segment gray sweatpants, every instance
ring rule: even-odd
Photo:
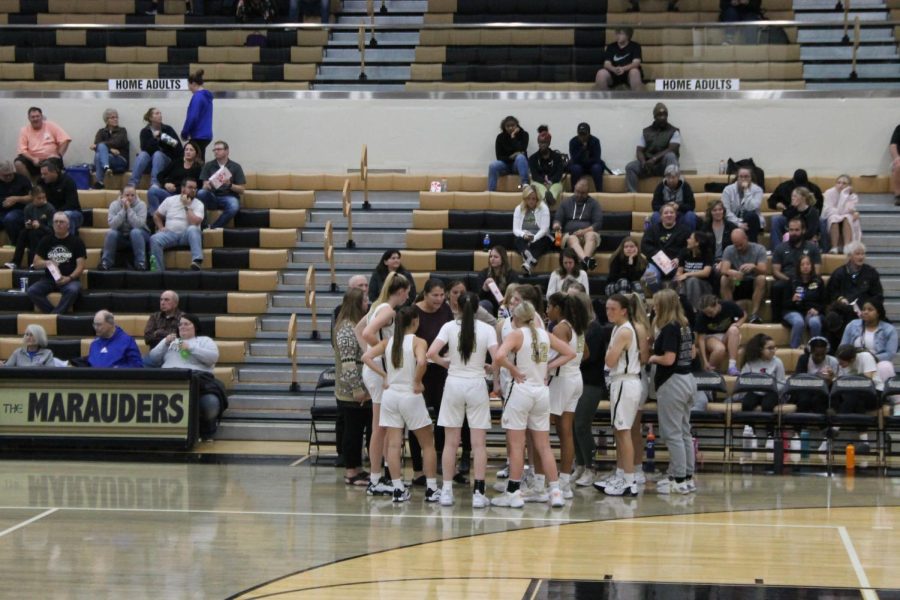
[[[657,389],[658,417],[660,432],[669,452],[669,461],[668,476],[681,479],[694,473],[694,457],[690,423],[690,413],[694,395],[697,391],[696,380],[692,374],[674,374]]]

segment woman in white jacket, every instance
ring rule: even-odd
[[[760,208],[764,193],[762,188],[752,182],[752,173],[750,168],[742,167],[738,169],[736,182],[727,186],[724,190],[721,199],[726,210],[726,219],[744,230],[751,242],[757,242],[759,234],[763,227],[763,219],[760,213]]]
[[[533,269],[541,256],[552,249],[553,242],[549,232],[550,224],[550,213],[549,209],[543,200],[539,198],[534,188],[529,185],[524,185],[522,191],[522,202],[515,209],[513,217],[513,232],[515,236],[516,249],[523,257],[523,269],[526,275],[531,275]]]
[[[861,227],[858,213],[856,208],[859,200],[857,195],[853,192],[849,175],[840,175],[837,179],[835,185],[824,193],[824,201],[822,218],[826,220],[831,244],[830,252],[834,254],[843,254],[843,248],[852,242],[861,240]]]

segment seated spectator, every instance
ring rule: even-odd
[[[761,0],[720,0],[719,4],[720,8],[720,22],[735,22],[756,21],[762,19]],[[725,30],[724,43],[729,44],[735,43],[735,28],[729,28]],[[749,32],[743,32],[744,34],[738,43],[751,43]]]
[[[821,264],[821,255],[818,245],[805,239],[803,235],[805,224],[800,218],[794,216],[789,223],[788,240],[778,245],[772,255],[773,282],[771,290],[772,311],[773,321],[778,323],[782,318],[784,300],[792,295],[796,287],[792,283],[792,279],[797,271],[800,259],[805,256],[810,257],[815,275],[820,272]],[[825,299],[823,294],[822,300],[823,306]]]
[[[48,348],[48,339],[45,329],[40,325],[32,324],[27,326],[24,333],[22,346],[14,350],[5,362],[0,361],[4,367],[55,367],[56,363],[52,350]]]
[[[591,134],[590,124],[583,122],[577,126],[577,135],[572,138],[569,143],[569,159],[568,170],[572,177],[572,181],[576,182],[589,173],[592,178],[597,192],[603,192],[603,177],[606,165],[602,158],[602,150],[600,140]]]
[[[810,191],[815,196],[815,202],[808,203],[814,205],[821,213],[824,199],[821,189],[814,183],[809,180],[807,172],[802,169],[797,169],[794,173],[792,178],[779,184],[768,198],[767,201],[768,207],[773,211],[784,211],[790,206],[791,196],[794,190],[799,187],[804,187]]]
[[[527,154],[529,139],[529,134],[521,128],[518,120],[513,116],[507,116],[501,123],[500,127],[501,131],[497,136],[495,142],[495,150],[496,160],[489,165],[488,180],[488,191],[496,191],[500,176],[515,172],[520,176],[520,186],[524,187],[529,181],[529,168]]]
[[[715,200],[707,207],[705,219],[701,228],[702,232],[707,232],[713,236],[713,256],[717,270],[722,258],[725,248],[731,245],[731,234],[738,226],[726,218],[727,213],[724,204],[721,200]]]
[[[515,236],[516,249],[523,258],[523,270],[526,275],[531,275],[534,267],[542,256],[553,248],[553,242],[550,236],[550,212],[547,205],[531,185],[525,185],[522,191],[522,202],[515,208],[513,218],[513,232]]]
[[[718,369],[727,353],[728,360],[727,375],[737,376],[740,372],[737,367],[737,359],[740,342],[740,328],[746,319],[746,314],[738,305],[730,301],[722,301],[716,296],[710,294],[701,298],[700,309],[696,317],[694,329],[698,336],[697,344],[700,350],[701,363],[704,370]]]
[[[817,375],[827,382],[829,388],[840,368],[838,361],[834,356],[828,354],[830,346],[827,340],[823,337],[811,337],[804,352],[798,359],[795,373]],[[797,412],[804,413],[815,413],[824,414],[828,407],[828,398],[818,394],[810,393],[795,389],[790,392],[790,402],[797,405]]]
[[[766,291],[767,255],[763,246],[749,241],[745,232],[737,228],[732,234],[732,245],[724,250],[722,262],[720,266],[721,280],[720,286],[722,298],[729,301],[737,299],[751,299],[751,312],[748,323],[762,323],[759,313]]]
[[[40,166],[40,178],[37,183],[44,188],[49,202],[58,211],[64,211],[69,219],[71,234],[77,236],[77,232],[83,221],[83,217],[79,200],[76,183],[68,174],[62,172],[58,162],[51,159],[42,162]]]
[[[686,247],[679,256],[677,272],[675,280],[679,288],[679,294],[685,297],[695,311],[699,310],[701,298],[714,292],[713,283],[713,272],[712,235],[704,232],[694,231],[687,239]]]
[[[561,248],[572,248],[587,271],[596,267],[596,261],[593,256],[600,242],[600,231],[602,224],[602,211],[599,202],[589,196],[589,186],[587,178],[582,178],[574,186],[574,193],[561,202],[556,211],[554,221],[552,226],[553,230],[561,232]]]
[[[623,294],[632,292],[643,293],[643,288],[641,284],[641,280],[648,267],[648,261],[641,253],[637,241],[632,236],[627,236],[622,241],[617,249],[610,258],[606,290],[606,295],[611,296],[617,293]]]
[[[775,215],[772,219],[772,232],[770,240],[770,244],[773,249],[783,242],[785,237],[785,229],[791,219],[798,218],[803,221],[803,239],[818,241],[820,231],[820,213],[812,204],[814,198],[811,192],[805,187],[796,187],[791,194],[791,205],[783,211],[782,215]]]
[[[32,186],[31,180],[27,177],[17,173],[12,163],[8,161],[1,161],[0,166],[0,228],[6,231],[10,243],[15,243],[24,226],[24,207],[32,202],[31,190]]]
[[[609,90],[620,85],[626,85],[632,91],[641,91],[643,87],[643,75],[641,67],[642,52],[640,44],[632,40],[633,32],[632,27],[620,27],[615,28],[615,41],[606,47],[603,66],[597,73],[595,79],[596,86],[600,90]]]
[[[510,266],[507,251],[503,246],[497,245],[488,252],[488,267],[479,272],[479,279],[481,283],[478,289],[480,305],[493,315],[497,314],[500,303],[491,287],[495,285],[501,297],[510,283],[518,283],[518,277]]]
[[[28,287],[27,294],[38,309],[45,313],[65,313],[79,296],[81,288],[80,277],[85,267],[86,250],[82,240],[69,232],[69,220],[65,212],[59,211],[53,214],[53,234],[44,237],[38,245],[33,263],[35,269],[45,269],[44,277]],[[53,292],[61,292],[61,297],[55,308],[46,297]]]
[[[898,125],[893,132],[889,145],[889,150],[891,158],[891,185],[895,200],[895,205],[900,206],[900,125]]]
[[[849,344],[861,350],[867,351],[875,358],[878,374],[882,381],[887,381],[896,374],[893,363],[898,347],[898,336],[894,325],[887,319],[883,303],[874,300],[864,301],[861,307],[860,318],[850,322],[845,329],[841,341],[841,345]]]
[[[27,110],[29,124],[20,129],[18,148],[18,154],[14,162],[16,171],[23,176],[33,180],[40,174],[40,164],[47,159],[57,159],[58,166],[62,168],[62,160],[71,142],[71,137],[58,125],[45,119],[41,108],[32,106]]]
[[[558,151],[550,149],[550,144],[552,137],[546,126],[542,125],[538,130],[538,151],[529,157],[529,165],[531,176],[531,184],[535,189],[538,195],[550,206],[554,206],[563,190],[562,178],[565,172],[566,163],[562,155]]]
[[[548,298],[555,293],[562,291],[563,284],[567,279],[571,279],[581,284],[586,291],[589,287],[588,274],[582,267],[577,258],[577,255],[572,248],[566,248],[559,254],[559,268],[552,272],[547,286],[546,297]]]
[[[447,302],[454,316],[454,319],[460,319],[462,312],[459,303],[459,298],[468,292],[465,283],[460,280],[453,280],[448,283],[447,298]],[[496,317],[479,305],[475,314],[475,318],[486,323],[492,327],[496,325],[497,321]],[[516,284],[509,284],[504,295],[505,301],[509,297],[516,288]]]
[[[690,184],[682,179],[679,167],[674,165],[668,165],[664,172],[664,177],[654,192],[652,202],[653,213],[650,218],[653,225],[657,224],[661,218],[659,212],[664,204],[673,203],[677,205],[677,219],[678,225],[686,227],[689,231],[694,231],[697,227],[697,217],[695,211],[696,204],[694,194]]]
[[[884,389],[884,381],[880,376],[877,368],[876,361],[872,354],[849,344],[839,346],[836,353],[839,366],[837,373],[838,377],[849,375],[863,376],[871,380],[874,384],[876,391],[880,394]],[[833,394],[831,399],[832,407],[840,414],[864,414],[869,411],[875,410],[878,406],[878,396],[866,393],[848,390],[844,390],[838,393]]]
[[[134,269],[140,271],[147,271],[146,253],[150,238],[149,232],[147,228],[147,205],[138,197],[134,187],[126,185],[121,192],[120,197],[110,204],[107,217],[109,228],[106,234],[99,268],[102,272],[115,267],[117,251],[121,248],[131,248],[134,261]]]
[[[52,234],[52,221],[55,210],[53,206],[48,203],[46,193],[40,185],[35,185],[31,190],[32,203],[27,205],[24,210],[24,229],[19,233],[12,261],[4,265],[11,270],[21,267],[26,248],[28,249],[28,268],[32,265],[40,241],[45,237]]]
[[[721,199],[726,211],[726,218],[746,233],[751,242],[756,243],[764,222],[760,209],[764,191],[759,186],[752,182],[752,170],[748,167],[739,167],[735,182],[725,187]]]
[[[837,347],[847,324],[857,317],[857,312],[866,301],[884,302],[883,288],[878,270],[865,263],[866,247],[862,242],[852,242],[844,247],[844,252],[848,259],[847,263],[836,269],[830,276],[827,287],[828,306],[825,321],[825,334],[832,346]]]
[[[626,167],[626,185],[629,192],[637,192],[639,178],[645,178],[662,176],[666,167],[673,165],[678,166],[678,162],[682,137],[679,129],[668,122],[668,108],[662,103],[657,103],[653,110],[654,122],[644,129],[636,147],[636,160],[628,163]]]
[[[200,320],[194,315],[186,312],[180,320],[177,334],[169,334],[150,351],[147,358],[147,366],[153,367],[191,369],[199,380],[199,432],[202,440],[211,440],[217,428],[219,418],[227,406],[227,397],[224,387],[213,376],[214,369],[219,356],[217,345],[211,338],[201,335]]]
[[[174,160],[158,174],[159,184],[152,184],[147,193],[149,215],[153,215],[158,207],[168,196],[181,194],[181,182],[187,177],[195,178],[199,181],[203,162],[199,157],[199,150],[195,141],[189,141],[184,144],[183,155],[180,160]]]
[[[88,356],[89,366],[97,368],[142,368],[144,364],[140,352],[134,339],[116,324],[114,315],[110,311],[102,310],[95,314],[93,324],[96,334],[95,340],[91,343]]]
[[[404,276],[409,285],[408,290],[409,290],[408,297],[403,304],[407,305],[411,305],[415,300],[417,294],[414,279],[411,273],[403,267],[401,260],[402,256],[400,251],[395,249],[391,249],[384,252],[378,265],[370,276],[368,290],[368,296],[370,303],[376,301],[380,293],[385,280],[391,272],[397,272]]]
[[[149,171],[150,175],[150,185],[159,186],[159,173],[173,161],[180,159],[182,152],[182,145],[178,135],[172,127],[163,123],[161,111],[157,108],[151,107],[145,114],[143,118],[147,125],[140,131],[140,152],[136,159],[128,184],[137,187],[143,175]]]
[[[191,269],[198,270],[202,269],[203,255],[201,227],[205,211],[203,203],[195,197],[197,186],[197,181],[189,177],[182,181],[182,194],[171,196],[164,201],[153,215],[157,230],[150,239],[151,260],[155,260],[158,270],[165,271],[164,249],[188,244],[192,257]]]
[[[209,227],[213,229],[221,228],[228,224],[237,213],[240,206],[240,195],[245,191],[246,179],[241,165],[229,159],[229,146],[225,141],[217,140],[213,145],[214,160],[208,162],[203,165],[200,178],[203,189],[198,192],[198,197],[203,203],[207,210],[220,210],[221,214]]]
[[[786,382],[785,368],[781,359],[776,356],[776,346],[774,341],[770,336],[763,334],[757,334],[750,339],[745,348],[744,363],[740,373],[759,373],[771,375],[775,378],[778,391],[774,392],[753,391],[742,394],[740,398],[734,398],[741,401],[741,410],[745,412],[754,411],[758,405],[765,412],[773,412],[779,401],[780,395],[784,390]]]
[[[858,242],[861,238],[861,226],[857,207],[859,199],[852,189],[850,177],[846,175],[839,175],[834,186],[825,192],[822,218],[825,222],[825,228],[822,232],[823,238],[827,230],[830,243],[830,252],[836,254],[842,253],[844,247],[852,242]]]
[[[648,260],[648,277],[661,281],[670,281],[675,278],[679,264],[679,257],[687,246],[687,241],[690,236],[690,230],[677,224],[677,208],[673,202],[662,206],[660,222],[646,230],[641,240],[641,252]],[[670,260],[673,264],[665,264]]]
[[[213,104],[213,94],[204,88],[204,78],[205,70],[199,69],[188,74],[188,87],[192,93],[181,134],[182,139],[185,143],[193,141],[197,154],[198,161],[202,164],[205,159],[205,149],[212,140]]]
[[[149,317],[144,332],[144,341],[148,348],[153,348],[164,338],[170,334],[177,333],[179,323],[183,313],[179,308],[179,296],[174,290],[167,290],[161,293],[159,302],[160,310]]]
[[[825,284],[816,272],[812,257],[808,255],[802,255],[796,265],[790,284],[783,289],[782,294],[787,297],[783,300],[785,313],[783,319],[785,325],[791,328],[790,347],[795,348],[800,347],[804,330],[808,329],[811,338],[820,336],[822,329],[822,319],[824,315],[826,295]],[[772,295],[774,300],[776,292],[773,285]]]
[[[128,170],[130,147],[126,129],[119,126],[119,116],[117,110],[107,108],[103,113],[103,119],[105,126],[97,131],[94,142],[88,149],[95,152],[94,159],[94,166],[95,180],[94,189],[104,189],[106,175],[113,173],[121,174]]]

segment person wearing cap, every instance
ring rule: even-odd
[[[7,232],[10,243],[15,243],[24,227],[24,207],[31,202],[31,192],[32,184],[29,178],[17,172],[11,161],[1,161],[0,166],[0,227]]]
[[[497,136],[495,142],[495,150],[496,160],[490,163],[488,177],[488,191],[496,191],[500,176],[515,172],[520,176],[520,188],[529,183],[529,168],[527,154],[529,135],[525,130],[521,128],[518,119],[513,116],[506,116],[500,124],[501,131]]]
[[[538,127],[538,151],[529,157],[529,164],[531,175],[531,184],[542,199],[550,206],[554,206],[563,190],[562,180],[565,170],[565,161],[559,152],[550,148],[550,144],[552,137],[546,125]]]
[[[569,159],[568,170],[572,177],[572,181],[576,182],[589,173],[595,183],[595,189],[598,193],[603,191],[603,177],[606,166],[602,158],[602,150],[600,140],[591,134],[590,124],[582,122],[577,125],[577,135],[571,138],[569,144]]]
[[[636,160],[628,163],[626,167],[626,184],[628,191],[634,193],[638,191],[638,183],[639,179],[663,175],[665,168],[671,165],[680,166],[678,161],[682,139],[679,129],[668,122],[668,108],[662,103],[657,103],[653,110],[653,124],[643,129],[636,148]]]
[[[627,85],[630,90],[635,91],[641,90],[643,86],[641,64],[642,54],[641,45],[631,40],[634,30],[630,27],[617,27],[615,31],[615,41],[606,47],[603,67],[596,74],[595,81],[597,88],[601,90],[609,90],[620,85]]]
[[[62,167],[62,159],[71,142],[71,137],[59,126],[52,122],[45,119],[41,108],[32,106],[27,110],[29,124],[24,126],[20,131],[18,146],[18,155],[15,159],[14,164],[17,172],[26,177],[35,178],[39,175],[41,162],[48,159],[57,159]]]

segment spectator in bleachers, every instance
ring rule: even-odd
[[[71,142],[71,137],[58,125],[45,119],[41,108],[32,106],[27,110],[29,124],[23,127],[20,131],[17,151],[18,155],[14,162],[16,170],[19,174],[32,179],[39,175],[41,163],[48,159],[57,159],[59,166],[62,167],[62,160]]]
[[[668,108],[662,103],[657,103],[653,110],[653,122],[649,127],[644,128],[636,148],[636,160],[628,163],[626,167],[626,185],[629,192],[637,192],[639,179],[663,175],[665,168],[671,165],[677,166],[682,142],[682,137],[679,129],[668,122]]]
[[[837,347],[847,324],[857,317],[857,312],[866,301],[884,302],[884,293],[879,273],[875,268],[865,263],[866,247],[862,242],[852,242],[844,247],[844,253],[847,257],[847,263],[833,271],[827,284],[828,305],[825,323],[826,336],[833,347]]]
[[[16,172],[15,166],[9,161],[1,161],[0,166],[0,228],[6,230],[10,243],[15,243],[24,226],[24,206],[29,204],[32,200],[31,191],[32,183],[29,177]]]
[[[741,401],[741,410],[745,412],[754,411],[758,405],[764,412],[773,412],[779,401],[780,394],[784,391],[786,380],[785,368],[781,359],[776,356],[776,346],[774,340],[769,336],[761,333],[753,336],[746,344],[741,373],[759,373],[772,375],[775,379],[778,392],[767,392],[757,391],[745,393],[735,399]]]
[[[861,225],[857,208],[859,197],[852,191],[850,175],[840,175],[837,179],[834,186],[825,192],[822,218],[825,222],[826,228],[822,233],[823,238],[828,231],[830,243],[830,252],[836,254],[843,253],[843,248],[851,242],[858,242],[861,238]]]
[[[891,158],[891,183],[892,189],[895,199],[895,205],[900,206],[900,125],[898,125],[893,132],[889,145],[889,150]]]
[[[762,19],[761,0],[720,0],[719,4],[720,8],[720,22],[735,22],[754,21]],[[729,28],[725,30],[724,39],[724,44],[730,44],[735,43],[735,28]],[[749,38],[750,35],[745,35],[741,38]],[[746,39],[745,43],[750,43],[750,39]]]
[[[106,234],[99,267],[101,271],[108,270],[115,266],[118,248],[132,248],[135,270],[142,271],[147,270],[146,253],[150,239],[150,235],[147,227],[147,205],[138,197],[134,186],[126,185],[122,190],[120,197],[110,204],[107,217],[109,229]]]
[[[748,323],[762,323],[759,313],[766,291],[767,253],[763,246],[749,241],[746,233],[740,229],[736,229],[732,234],[732,245],[725,249],[720,267],[721,277],[721,297],[726,300],[741,299],[751,299],[751,309]]]
[[[348,279],[347,288],[348,293],[352,289],[358,289],[362,290],[363,294],[366,298],[365,306],[366,305],[365,311],[368,311],[368,295],[369,283],[365,276],[357,274],[352,276]],[[339,305],[334,308],[332,318],[332,331],[337,324],[337,320],[343,305]]]
[[[245,191],[246,179],[241,165],[229,159],[229,146],[225,141],[217,140],[213,145],[214,160],[205,163],[201,170],[200,180],[203,188],[198,192],[198,199],[202,201],[207,210],[221,210],[221,215],[210,225],[211,229],[221,228],[228,224],[237,213],[240,205],[240,195]]]
[[[104,189],[105,178],[108,174],[117,173],[124,173],[129,167],[129,151],[130,147],[126,128],[119,126],[119,116],[117,110],[108,108],[103,113],[103,119],[105,126],[97,131],[94,142],[88,149],[95,152],[94,159],[95,184],[93,189]]]
[[[884,381],[880,376],[877,368],[876,361],[872,354],[851,344],[840,345],[836,352],[839,368],[837,373],[838,377],[849,375],[857,375],[865,377],[873,381],[877,393],[884,392]],[[832,407],[840,414],[863,414],[877,408],[877,396],[851,390],[845,390],[831,397]]]
[[[55,210],[53,206],[48,203],[46,193],[40,185],[35,185],[32,189],[32,203],[25,206],[24,213],[24,229],[19,233],[12,261],[4,265],[8,268],[15,269],[20,267],[27,247],[28,250],[28,268],[33,263],[37,248],[41,240],[52,233],[52,221]]]
[[[840,368],[837,358],[829,354],[830,346],[826,338],[822,337],[812,337],[807,344],[805,351],[798,359],[795,374],[811,374],[819,376],[827,382],[829,388]],[[801,390],[792,390],[790,394],[790,401],[797,405],[797,412],[806,413],[825,413],[828,407],[828,398],[817,394],[805,393]]]
[[[467,293],[466,284],[460,280],[453,280],[448,283],[447,294],[447,302],[450,307],[455,319],[459,319],[461,314],[461,310],[459,306],[459,300],[461,296]],[[497,322],[496,317],[479,305],[475,315],[476,319],[484,322],[493,327]],[[507,293],[504,297],[508,296],[511,289],[515,290],[515,285],[507,286]]]
[[[801,255],[792,274],[791,284],[781,291],[784,297],[783,304],[785,312],[783,319],[785,324],[791,328],[790,348],[797,348],[801,346],[804,330],[808,329],[810,338],[820,336],[822,329],[822,319],[824,315],[826,296],[825,284],[817,272],[811,255]],[[773,285],[772,297],[773,301],[776,293]]]
[[[760,210],[763,194],[762,188],[752,182],[752,170],[748,167],[740,167],[737,172],[736,181],[725,187],[721,199],[726,210],[726,218],[745,232],[751,242],[756,243],[764,222]]]
[[[712,283],[714,276],[712,241],[711,234],[699,231],[693,231],[688,238],[686,247],[680,254],[675,281],[678,285],[680,295],[685,297],[696,312],[699,308],[702,296],[712,294],[714,290]]]
[[[152,349],[163,339],[170,334],[175,334],[178,330],[178,325],[183,314],[179,307],[179,296],[174,290],[165,290],[160,296],[159,305],[161,310],[149,316],[144,333],[144,340],[147,347]]]
[[[144,363],[135,340],[120,327],[116,325],[115,318],[112,312],[105,310],[96,312],[93,322],[96,337],[89,347],[88,362],[89,366],[97,368],[142,368]]]
[[[200,69],[188,75],[188,87],[192,93],[183,127],[181,133],[181,137],[184,142],[193,141],[197,148],[200,161],[205,160],[205,150],[213,137],[212,125],[213,117],[213,94],[204,88],[204,69]]]
[[[529,165],[531,176],[531,185],[535,188],[538,195],[550,206],[554,206],[563,190],[562,178],[565,172],[566,163],[560,152],[551,149],[550,144],[552,137],[546,125],[538,127],[538,151],[529,157]]]
[[[606,295],[611,296],[618,293],[623,294],[631,292],[642,293],[641,279],[648,268],[648,261],[641,253],[638,243],[635,238],[628,236],[622,240],[610,259],[606,290]]]
[[[601,90],[608,90],[620,85],[627,85],[630,90],[635,91],[641,90],[643,86],[641,65],[642,53],[640,44],[632,40],[633,32],[632,27],[620,27],[615,28],[615,41],[606,47],[603,66],[596,74],[595,81],[597,88]]]
[[[702,366],[704,370],[718,369],[726,355],[728,359],[727,374],[735,376],[739,374],[737,363],[738,350],[740,345],[740,327],[746,320],[746,312],[733,302],[721,300],[716,296],[711,294],[701,298],[700,309],[696,317],[694,329],[697,334]]]
[[[814,183],[809,180],[807,172],[803,169],[796,169],[792,178],[779,184],[770,195],[767,200],[769,208],[774,211],[784,211],[790,206],[792,192],[799,187],[804,187],[810,191],[815,198],[815,202],[810,202],[810,204],[815,206],[821,213],[824,199],[821,189]]]
[[[128,184],[137,187],[143,175],[149,170],[150,176],[150,185],[159,185],[159,173],[173,161],[180,159],[183,149],[178,135],[172,127],[163,123],[161,110],[152,106],[144,115],[143,120],[148,123],[140,132],[140,151],[133,166]]]
[[[215,366],[219,356],[219,350],[214,340],[201,334],[200,321],[195,315],[186,312],[180,319],[177,334],[170,334],[156,345],[148,355],[148,366],[171,368],[190,369],[199,380],[199,433],[202,440],[211,440],[217,428],[219,418],[228,405],[225,389],[213,376]]]
[[[180,186],[184,178],[189,177],[199,180],[203,163],[199,156],[199,148],[195,141],[189,141],[184,144],[182,159],[171,161],[168,166],[159,173],[159,183],[151,185],[147,193],[149,215],[154,214],[159,205],[169,196],[179,194],[181,190]]]
[[[195,197],[197,188],[197,180],[187,177],[182,183],[182,194],[171,196],[164,201],[153,215],[157,230],[150,238],[151,255],[155,260],[158,270],[165,271],[164,250],[170,247],[188,245],[192,256],[191,270],[201,270],[203,258],[201,226],[205,211],[203,203]]]
[[[820,233],[820,211],[813,206],[814,196],[806,187],[796,187],[791,194],[791,205],[784,210],[782,214],[773,216],[772,221],[772,229],[770,239],[770,245],[773,250],[784,241],[785,229],[791,219],[798,218],[803,221],[803,239],[818,241]]]
[[[873,300],[869,300],[862,303],[860,313],[860,318],[852,321],[846,326],[841,341],[841,345],[850,344],[861,350],[866,350],[875,358],[877,370],[882,381],[887,381],[896,374],[893,363],[898,347],[898,337],[895,327],[887,318],[883,303]]]
[[[561,248],[572,248],[587,271],[596,267],[596,260],[592,257],[600,243],[600,232],[602,225],[602,209],[599,202],[589,196],[589,184],[586,177],[582,177],[574,186],[573,194],[562,201],[557,208],[552,226],[553,230],[561,232]]]
[[[779,322],[782,317],[782,307],[785,300],[795,287],[792,283],[792,279],[797,271],[800,259],[805,256],[810,257],[815,275],[820,272],[821,262],[821,253],[817,244],[804,238],[805,222],[798,217],[793,217],[788,224],[788,240],[777,245],[775,250],[772,254],[772,267],[774,281],[771,288],[772,318],[773,322]]]
[[[502,299],[509,284],[518,282],[518,276],[510,265],[507,251],[503,246],[497,245],[488,252],[488,266],[479,273],[479,280],[481,284],[478,289],[478,293],[480,300],[480,305],[493,315],[497,314],[500,303],[491,287],[496,286]]]
[[[393,272],[397,272],[405,277],[409,285],[409,291],[408,298],[403,305],[411,305],[415,299],[417,295],[414,279],[411,273],[403,267],[401,260],[402,256],[400,251],[396,249],[389,249],[383,253],[378,265],[374,270],[369,280],[368,289],[368,297],[371,302],[375,302],[389,273]]]
[[[644,232],[641,243],[641,252],[648,260],[648,276],[653,272],[658,281],[670,281],[675,278],[679,264],[679,257],[686,248],[691,231],[677,222],[677,206],[673,203],[668,203],[661,208],[661,218],[660,222],[652,226]]]
[[[33,263],[34,269],[45,269],[44,277],[28,287],[27,294],[38,309],[45,313],[65,313],[79,296],[81,289],[80,277],[85,267],[86,251],[83,241],[70,233],[68,216],[62,210],[53,214],[53,235],[46,236],[39,243]],[[46,297],[53,292],[61,292],[61,297],[55,308]]]
[[[605,163],[602,159],[602,150],[600,140],[591,134],[590,124],[583,122],[577,126],[577,135],[572,138],[569,143],[569,159],[568,170],[573,181],[577,182],[583,177],[589,174],[593,180],[597,192],[603,192],[603,179],[604,173],[607,169]]]
[[[14,350],[5,362],[0,361],[3,367],[55,367],[56,363],[52,350],[48,348],[48,337],[44,328],[37,324],[30,324],[25,329],[22,345]]]
[[[548,298],[555,293],[561,291],[565,281],[569,279],[576,281],[583,285],[586,291],[589,286],[587,271],[583,269],[573,248],[566,248],[559,254],[559,268],[552,272],[547,286],[546,297]]]
[[[50,159],[42,162],[40,168],[40,178],[37,183],[44,188],[49,202],[58,211],[64,211],[68,218],[72,235],[77,235],[77,232],[83,221],[76,183],[70,176],[62,171],[57,161]]]
[[[665,204],[674,203],[677,207],[677,218],[678,224],[684,226],[690,231],[694,231],[697,227],[697,217],[695,211],[696,202],[693,191],[689,183],[682,179],[679,167],[675,165],[670,165],[665,168],[663,180],[659,184],[654,192],[652,200],[652,207],[653,213],[650,218],[653,225],[657,224],[661,218],[659,212]]]
[[[531,275],[534,267],[542,256],[553,248],[553,244],[550,234],[550,212],[547,205],[531,185],[525,185],[522,191],[522,202],[515,208],[513,218],[513,232],[515,236],[516,250],[523,256],[523,270],[526,275]]]
[[[496,191],[500,176],[515,172],[519,175],[521,187],[529,183],[529,168],[527,154],[529,139],[529,134],[521,128],[516,116],[507,116],[501,123],[500,127],[501,131],[497,136],[495,142],[495,150],[496,160],[489,165],[488,186],[488,191]]]
[[[727,212],[721,199],[714,201],[707,207],[705,219],[701,228],[702,231],[709,233],[713,236],[713,252],[715,264],[717,268],[722,258],[724,251],[731,243],[731,234],[738,226],[727,219]]]

